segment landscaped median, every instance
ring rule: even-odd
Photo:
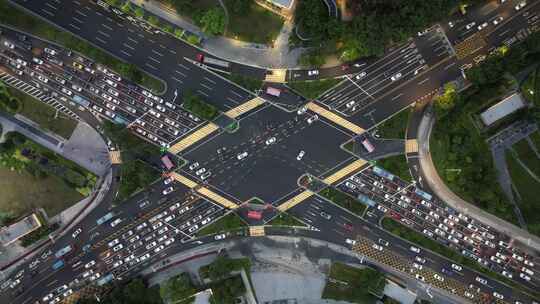
[[[331,186],[328,187],[319,192],[320,195],[332,202],[342,207],[359,216],[362,216],[365,211],[367,207],[362,203],[357,200],[351,196],[343,192],[338,190]]]
[[[438,254],[458,264],[460,264],[485,275],[491,278],[502,282],[512,287],[524,292],[532,295],[537,298],[540,298],[540,293],[527,289],[523,285],[515,283],[514,281],[508,279],[501,274],[495,272],[481,266],[477,262],[465,257],[457,252],[442,244],[437,242],[410,228],[405,226],[390,218],[386,217],[382,219],[382,227],[389,232],[393,234]]]
[[[0,19],[2,23],[32,34],[41,38],[58,43],[71,50],[76,51],[94,60],[99,63],[103,64],[120,73],[123,77],[131,80],[155,92],[163,92],[165,89],[163,82],[155,78],[150,76],[135,66],[122,61],[118,59],[65,31],[60,30],[46,22],[23,11],[9,3],[7,0],[0,0]]]
[[[289,82],[287,85],[294,90],[299,93],[303,96],[308,99],[314,99],[318,97],[323,93],[329,89],[333,87],[344,79],[325,79],[323,80],[305,81],[301,81]],[[294,71],[291,72],[294,73]]]
[[[197,236],[200,237],[202,236],[235,230],[246,227],[247,226],[245,222],[241,220],[241,219],[235,212],[231,212],[218,220],[207,226],[201,229],[197,232]]]
[[[202,119],[209,121],[211,121],[218,116],[219,112],[216,107],[206,102],[199,96],[188,91],[184,94],[183,103],[183,108],[197,116]]]

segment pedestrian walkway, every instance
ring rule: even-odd
[[[109,154],[111,161],[112,164],[122,164],[121,155],[120,151],[110,151]]]
[[[217,203],[228,209],[234,209],[238,208],[238,205],[220,195],[209,189],[205,187],[201,187],[197,189],[198,193],[204,196],[212,201]]]
[[[354,172],[358,170],[368,162],[362,159],[358,159],[336,172],[331,175],[323,180],[326,184],[330,185],[338,181]]]
[[[254,236],[264,236],[265,234],[265,230],[264,226],[250,226],[249,229],[249,235],[253,237]]]
[[[284,212],[290,209],[309,198],[314,195],[314,193],[308,190],[304,190],[304,191],[295,196],[287,201],[279,205],[277,208],[280,212]]]
[[[259,97],[256,97],[252,99],[228,111],[224,114],[231,118],[235,118],[254,109],[263,104],[264,104],[265,100]]]
[[[324,108],[313,102],[309,102],[307,105],[307,108],[312,111],[319,115],[320,115],[334,123],[356,134],[362,134],[366,130],[357,125],[330,111]]]
[[[197,183],[191,180],[186,177],[175,172],[173,172],[168,175],[177,181],[192,189],[196,187],[197,185]]]
[[[405,145],[405,153],[409,154],[410,153],[418,153],[418,143],[417,139],[407,139]]]
[[[205,125],[184,138],[177,143],[170,147],[168,151],[173,154],[177,154],[181,152],[209,135],[220,128],[218,126],[210,122]]]
[[[288,81],[286,79],[287,71],[286,69],[274,69],[274,70],[267,71],[270,72],[265,75],[265,82],[282,83],[284,83]]]

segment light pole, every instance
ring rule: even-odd
[[[178,92],[176,88],[174,92],[174,97],[172,101],[174,103],[178,95]]]

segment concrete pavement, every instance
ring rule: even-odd
[[[506,234],[511,236],[516,240],[524,244],[537,251],[540,251],[540,238],[531,234],[526,231],[491,214],[465,201],[449,189],[439,176],[434,165],[429,149],[429,139],[435,120],[433,115],[424,115],[420,124],[418,133],[420,169],[425,178],[424,180],[429,186],[432,191],[450,206],[461,212],[469,215],[481,222],[485,224],[493,227]]]

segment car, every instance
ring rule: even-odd
[[[492,22],[495,25],[497,25],[502,22],[504,18],[501,16],[496,17]]]
[[[376,244],[372,244],[372,248],[379,251],[383,251],[383,247],[380,245]]]
[[[425,282],[425,278],[419,274],[416,274],[415,277],[416,279],[421,281],[424,282]]]
[[[434,274],[434,275],[433,277],[437,280],[443,282],[444,280],[444,278],[438,274]]]
[[[53,56],[57,54],[57,51],[51,48],[44,48],[44,52],[48,54]]]
[[[73,67],[79,70],[83,70],[84,68],[84,66],[77,62],[73,62]]]
[[[415,256],[415,261],[420,262],[418,263],[424,264],[426,263],[426,259],[424,258],[419,256]]]
[[[475,282],[476,281],[484,285],[487,285],[488,281],[487,283],[487,280],[481,277],[476,276],[478,277],[475,278]]]
[[[504,270],[502,271],[502,275],[503,275],[508,278],[511,279],[512,279],[513,276],[511,272]]]
[[[423,269],[423,265],[417,263],[413,263],[413,267],[417,269],[417,270],[421,270]]]
[[[530,281],[531,280],[530,276],[529,276],[524,273],[520,273],[519,276],[521,278],[526,281]]]
[[[200,169],[195,172],[197,174],[195,175],[200,175],[206,172],[206,168],[202,168]]]
[[[314,115],[312,116],[307,119],[307,123],[310,124],[311,124],[316,121],[317,121],[319,117],[317,116],[319,115]]]
[[[156,109],[163,113],[166,111],[165,107],[161,105],[157,104],[159,105],[156,105]]]
[[[452,28],[456,25],[455,24],[453,21],[449,21],[448,24],[449,27]]]
[[[355,77],[356,80],[359,80],[365,77],[367,74],[366,72],[362,72],[357,75]]]
[[[357,241],[355,240],[351,240],[353,239],[346,238],[346,243],[350,245],[355,245]]]
[[[166,247],[163,245],[161,245],[159,246],[154,249],[154,253],[157,253],[164,249]]]
[[[111,80],[107,79],[105,79],[105,82],[110,86],[116,88],[117,86],[117,84]]]
[[[157,239],[157,242],[161,242],[165,241],[168,237],[167,235],[164,235],[160,237]]]
[[[199,164],[200,163],[196,162],[194,163],[189,166],[189,170],[193,170],[199,167]]]
[[[317,70],[309,70],[308,72],[308,76],[314,76],[319,75],[319,71]]]
[[[523,1],[519,3],[514,7],[516,11],[518,11],[522,9],[522,8],[526,6],[527,2],[525,1]]]
[[[477,29],[480,31],[487,27],[488,26],[488,22],[485,22],[477,26]]]
[[[493,292],[493,295],[494,297],[499,299],[502,300],[504,299],[504,296],[496,292]]]
[[[164,246],[168,246],[174,242],[175,240],[176,239],[172,237],[168,239],[167,239],[164,244]]]
[[[476,25],[476,22],[472,22],[468,24],[465,26],[466,29],[469,30]]]
[[[122,239],[124,239],[124,240],[132,236],[133,235],[133,231],[131,230],[128,231],[122,235]]]
[[[168,222],[174,219],[176,217],[174,216],[176,215],[172,214],[170,215],[163,220],[166,222]]]
[[[142,229],[146,228],[148,225],[148,224],[144,222],[142,223],[136,227],[136,230],[139,231]]]
[[[152,242],[148,244],[147,243],[146,249],[149,250],[156,246],[158,244],[156,243],[158,242],[154,241]]]
[[[117,219],[112,222],[111,222],[110,226],[111,224],[111,227],[115,227],[117,225],[121,222],[122,222],[122,220],[118,218],[119,219]]]
[[[72,234],[72,237],[75,238],[82,232],[82,228],[80,228],[76,229]]]
[[[467,291],[464,292],[465,297],[470,298],[468,299],[473,299],[474,297],[474,295]]]
[[[171,187],[169,187],[163,190],[162,193],[164,195],[166,195],[174,191],[174,189],[171,185]]]
[[[207,172],[203,174],[200,176],[201,181],[202,180],[205,180],[209,177],[211,176],[211,172]]]
[[[40,75],[38,75],[38,80],[42,81],[44,83],[48,83],[48,81],[49,79],[44,76]]]
[[[118,246],[113,247],[113,252],[116,252],[122,249],[123,247],[123,245],[121,244],[116,245]]]
[[[462,271],[463,267],[462,269],[462,266],[455,264],[451,264],[451,268],[455,270],[456,271]]]
[[[48,301],[52,299],[54,296],[54,294],[52,293],[47,294],[45,297],[44,296],[42,300],[44,301]]]
[[[42,65],[43,64],[43,60],[39,59],[40,58],[33,57],[32,60],[33,62],[39,65]]]
[[[379,238],[378,241],[378,243],[385,246],[389,246],[389,242],[383,239]]]
[[[426,30],[420,31],[416,34],[418,35],[416,36],[420,37],[424,35],[429,32],[429,29],[424,29]]]
[[[171,181],[172,183],[174,179],[173,177],[169,177],[169,178],[164,179],[164,181],[163,181],[165,185],[167,185],[171,183]]]
[[[328,220],[330,220],[332,216],[329,214],[323,211],[321,211],[320,214],[320,216]]]
[[[67,291],[63,293],[63,297],[67,297],[72,294],[73,294],[73,290],[72,289],[68,289]]]
[[[302,106],[304,107],[300,107],[297,111],[297,114],[300,115],[301,115],[307,112],[307,106]]]
[[[266,146],[267,145],[270,145],[276,142],[276,137],[271,137],[265,141]]]
[[[243,152],[237,155],[237,159],[240,160],[241,160],[248,156],[248,152],[246,151]]]
[[[384,213],[385,213],[389,210],[387,208],[381,205],[379,205],[378,204],[377,209]]]
[[[533,274],[535,273],[531,270],[525,267],[523,267],[522,266],[521,271],[526,273],[531,276],[535,275]]]
[[[421,250],[418,248],[414,246],[410,246],[410,250],[413,252],[418,253],[420,253]]]
[[[226,238],[226,234],[218,234],[220,235],[215,235],[214,238],[216,240],[221,240]]]
[[[526,259],[522,262],[526,265],[532,267],[534,267],[535,264],[532,262]]]
[[[301,150],[297,156],[296,158],[298,161],[302,160],[303,156],[305,155],[305,151]]]
[[[348,108],[348,109],[353,107],[356,103],[357,102],[353,100],[351,101],[346,104],[346,108]]]
[[[6,40],[5,42],[4,40],[4,46],[5,46],[10,49],[14,49],[15,47],[16,46],[12,43]]]
[[[398,73],[396,74],[391,77],[392,82],[393,81],[395,81],[401,78],[402,74],[400,73]]]
[[[118,244],[119,244],[120,240],[119,242],[119,239],[114,239],[114,240],[109,242],[108,245],[108,247],[112,247]]]
[[[132,243],[140,239],[140,236],[138,235],[136,235],[128,240],[130,241],[128,242]]]
[[[123,260],[118,260],[113,264],[112,268],[116,268],[120,266],[124,263]]]

